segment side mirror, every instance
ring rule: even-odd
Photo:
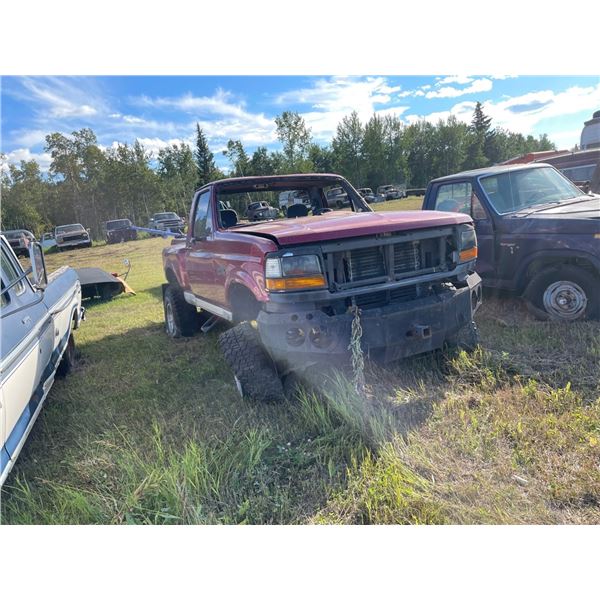
[[[38,241],[29,245],[29,256],[31,264],[31,283],[38,289],[45,289],[48,283],[45,263],[42,246]]]

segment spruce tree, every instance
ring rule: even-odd
[[[196,139],[196,148],[194,152],[194,157],[197,167],[197,187],[200,187],[211,181],[214,177],[216,169],[213,153],[210,151],[206,137],[203,132],[198,123],[197,122],[196,128],[197,132]]]

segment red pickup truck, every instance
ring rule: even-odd
[[[342,176],[331,174],[306,174],[223,179],[197,189],[192,203],[188,233],[162,252],[167,284],[163,285],[166,332],[172,337],[189,336],[200,330],[207,331],[220,319],[235,325],[220,335],[220,345],[233,371],[240,394],[256,399],[273,401],[283,397],[282,377],[318,365],[336,365],[348,362],[352,322],[359,308],[362,328],[361,348],[371,357],[389,361],[436,349],[460,339],[476,345],[476,331],[472,315],[481,303],[481,278],[473,271],[478,248],[472,222],[469,215],[433,211],[375,212]],[[311,203],[296,204],[272,220],[255,223],[239,220],[250,202],[264,201],[277,208],[279,196],[293,191],[307,195]],[[328,202],[328,190],[341,187],[348,196],[349,205],[333,210]]]

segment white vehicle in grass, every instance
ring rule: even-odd
[[[77,328],[84,317],[84,312],[81,303],[81,286],[76,273],[71,267],[63,267],[47,276],[42,248],[39,243],[32,243],[29,249],[30,268],[24,269],[14,253],[5,237],[1,235],[0,344],[0,488],[5,481],[18,456],[39,413],[56,376],[67,375],[75,361],[75,345],[72,331]]]

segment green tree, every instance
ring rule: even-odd
[[[258,147],[253,154],[249,162],[249,175],[271,175],[275,174],[274,166],[272,156],[270,156],[266,147]]]
[[[159,151],[157,172],[161,186],[161,193],[166,201],[169,197],[175,200],[177,208],[186,214],[194,192],[197,176],[197,169],[191,149],[187,144],[173,144]]]
[[[2,199],[0,217],[0,226],[2,230],[9,229],[26,229],[39,236],[49,224],[43,215],[42,210],[45,197],[45,187],[38,163],[33,160],[30,161],[21,161],[19,166],[8,164],[8,173],[2,176],[1,184],[1,195]]]
[[[337,127],[335,136],[332,141],[332,148],[333,160],[336,171],[351,181],[356,187],[361,187],[363,182],[362,165],[363,167],[363,151],[364,129],[357,112],[353,111],[349,116],[344,117]]]
[[[315,143],[311,143],[308,152],[308,160],[313,166],[314,171],[320,173],[329,173],[334,171],[334,158],[332,150],[328,147],[319,145]]]
[[[196,127],[196,147],[194,152],[194,156],[197,167],[197,176],[196,187],[200,187],[208,183],[214,179],[217,170],[214,160],[214,156],[210,149],[205,135],[197,122]]]
[[[307,159],[308,151],[311,140],[311,133],[304,120],[297,112],[289,111],[285,111],[280,116],[275,117],[277,136],[283,147],[283,154],[285,161],[285,169],[287,173],[296,172],[305,172],[311,169]]]
[[[439,120],[434,132],[434,150],[432,158],[433,162],[432,176],[437,177],[451,174],[460,171],[465,159],[465,155],[468,130],[467,125],[457,120],[455,116],[452,115],[445,120]]]
[[[385,184],[386,174],[386,152],[384,136],[384,127],[382,118],[374,114],[365,125],[363,141],[363,155],[365,180],[365,184],[375,190],[380,185]]]
[[[491,130],[491,118],[484,114],[481,103],[477,101],[474,111],[472,120],[469,129],[468,141],[466,150],[464,168],[473,169],[484,167],[490,164],[490,160],[486,155],[486,147],[489,152],[492,145],[493,132]]]
[[[230,139],[227,144],[227,149],[222,152],[229,160],[232,166],[231,175],[237,177],[242,176],[246,176],[250,174],[250,160],[241,141],[237,140],[232,140]]]

